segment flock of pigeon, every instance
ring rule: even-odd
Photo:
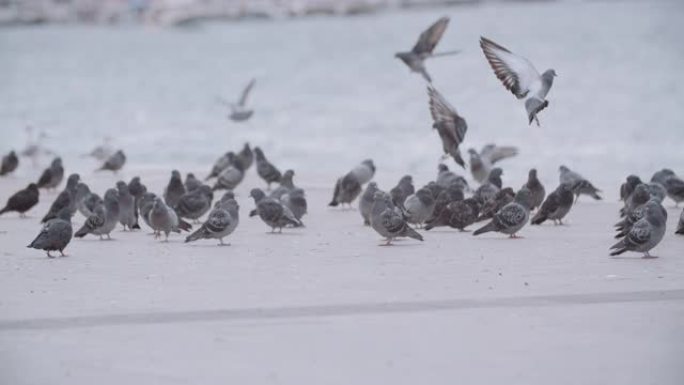
[[[308,212],[305,191],[293,184],[294,170],[282,172],[268,160],[260,148],[245,144],[241,150],[224,154],[215,163],[204,182],[189,173],[183,182],[180,172],[173,170],[167,186],[161,195],[150,192],[137,176],[129,182],[119,181],[101,197],[95,193],[75,173],[68,176],[65,189],[61,191],[42,220],[43,228],[29,247],[44,250],[50,258],[53,251],[62,253],[74,236],[78,238],[90,235],[108,238],[119,223],[126,231],[140,229],[140,217],[159,239],[163,235],[167,241],[170,233],[192,232],[184,240],[218,239],[221,244],[239,225],[239,206],[232,191],[243,181],[246,172],[254,163],[258,175],[267,185],[266,191],[256,188],[249,191],[256,207],[249,215],[259,217],[272,231],[304,226],[301,218]],[[330,206],[350,205],[359,198],[358,208],[364,223],[383,237],[388,245],[396,238],[407,237],[423,241],[419,230],[428,231],[436,227],[450,227],[463,231],[479,222],[484,222],[472,234],[499,232],[514,238],[526,224],[539,225],[549,220],[560,225],[581,194],[600,200],[600,190],[585,178],[564,166],[560,166],[559,184],[548,196],[534,169],[529,170],[528,180],[517,190],[503,186],[501,177],[503,170],[495,164],[518,153],[515,147],[490,144],[479,150],[469,149],[469,169],[478,186],[473,189],[464,177],[456,174],[443,164],[438,165],[437,179],[416,190],[411,175],[405,175],[390,191],[383,191],[372,180],[377,170],[372,160],[365,160],[336,181]],[[616,224],[618,242],[611,247],[611,256],[628,251],[641,252],[646,257],[665,235],[667,214],[661,203],[667,196],[677,203],[684,201],[684,181],[668,168],[655,173],[648,184],[631,174],[620,189],[624,206],[620,211],[621,220]],[[444,16],[422,33],[412,51],[395,54],[413,71],[421,74],[428,83],[429,107],[435,129],[441,138],[444,157],[451,157],[464,169],[466,164],[459,148],[467,132],[467,123],[434,87],[424,63],[427,58],[458,52],[432,53],[450,22]],[[484,55],[502,85],[525,103],[529,125],[534,121],[539,124],[538,113],[548,106],[547,96],[556,74],[552,68],[540,74],[529,61],[483,36],[479,41]],[[36,182],[11,196],[0,214],[13,211],[22,216],[39,202],[39,189],[54,190],[61,184],[65,175],[61,159],[56,157]],[[103,161],[102,170],[117,172],[126,164],[126,157],[122,151],[113,152],[101,146],[89,154]],[[251,80],[237,104],[231,104],[231,120],[244,121],[251,117],[254,111],[246,107],[246,100],[256,81]],[[0,175],[9,174],[17,168],[19,159],[13,150],[2,159]],[[70,220],[77,211],[84,216],[85,222],[75,233]],[[684,210],[675,233],[684,235]],[[215,201],[214,192],[227,190]],[[193,224],[200,225],[193,233]]]

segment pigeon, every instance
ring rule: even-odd
[[[625,206],[620,210],[620,216],[623,217],[628,215],[637,208],[643,205],[651,199],[651,197],[648,186],[642,183],[636,186],[634,190],[630,195],[625,202]]]
[[[379,191],[374,194],[374,202],[371,209],[370,222],[371,227],[378,233],[386,239],[386,245],[391,245],[392,240],[399,237],[409,237],[418,240],[423,241],[423,237],[417,232],[411,228],[401,214],[396,211],[389,194]]]
[[[684,180],[673,174],[665,178],[663,185],[666,191],[668,197],[674,201],[678,208],[680,202],[684,201]]]
[[[126,162],[126,157],[122,150],[118,150],[107,159],[98,171],[105,170],[112,171],[116,173],[123,167]]]
[[[525,226],[529,219],[529,209],[528,205],[530,192],[526,188],[522,188],[517,193],[513,201],[501,208],[493,217],[489,223],[473,232],[474,236],[493,231],[508,234],[510,238],[517,238],[517,232]]]
[[[116,189],[110,188],[105,193],[102,205],[97,206],[93,212],[88,218],[84,224],[74,235],[76,238],[82,238],[89,234],[98,235],[101,241],[106,234],[108,239],[111,239],[110,234],[119,222],[120,210],[118,192]]]
[[[665,180],[669,177],[675,175],[677,175],[670,169],[665,168],[655,172],[650,181],[653,182],[659,183],[664,186],[665,184]]]
[[[125,230],[141,229],[140,228],[135,210],[135,197],[130,192],[128,185],[123,181],[119,181],[116,185],[118,192],[118,199],[120,211],[119,217],[119,221],[123,226]]]
[[[44,223],[53,218],[64,208],[68,209],[72,216],[76,211],[76,198],[77,188],[80,178],[79,174],[71,174],[68,178],[66,187],[57,197],[53,202],[47,214],[42,218],[41,223]]]
[[[295,218],[301,222],[301,218],[307,213],[307,209],[308,205],[306,199],[304,190],[300,188],[295,188],[287,193],[281,196],[280,200],[285,206],[291,210]]]
[[[26,217],[25,213],[35,206],[39,200],[39,189],[35,183],[30,183],[26,188],[15,193],[9,198],[4,208],[0,209],[0,215],[10,212],[19,212],[21,219]]]
[[[152,228],[149,219],[149,214],[153,207],[154,203],[157,198],[156,194],[149,192],[145,192],[139,199],[138,204],[139,214],[140,216],[148,227]],[[154,233],[157,234],[157,230],[154,230]]]
[[[452,202],[447,205],[438,216],[427,222],[425,230],[430,230],[435,227],[448,226],[457,229],[461,231],[465,231],[465,228],[475,223],[478,217],[481,205],[477,199],[473,198],[468,198]]]
[[[219,174],[215,183],[211,190],[219,190],[223,189],[232,190],[236,188],[240,184],[244,178],[244,171],[241,165],[236,162],[230,165],[226,168]]]
[[[570,185],[577,199],[581,195],[586,195],[590,196],[596,200],[600,200],[603,198],[598,193],[602,191],[592,185],[589,181],[579,174],[570,169],[562,164],[559,168],[560,176],[560,183]]]
[[[534,121],[539,125],[538,113],[548,106],[549,102],[546,97],[552,86],[554,79],[557,75],[554,69],[549,69],[540,75],[533,65],[524,57],[517,55],[500,45],[484,37],[480,37],[480,45],[487,60],[498,79],[502,82],[506,89],[510,91],[519,99],[525,99],[525,105],[529,125]]]
[[[193,191],[197,189],[203,185],[201,181],[197,179],[193,173],[187,173],[186,176],[185,183],[184,181],[184,186],[187,192],[189,192]]]
[[[112,138],[106,137],[103,144],[97,146],[87,154],[85,156],[94,158],[99,161],[105,161],[114,153],[113,149],[110,144]]]
[[[462,186],[465,191],[469,189],[466,179],[462,177],[449,170],[447,166],[443,164],[438,164],[438,173],[436,181],[436,184],[445,188],[447,188],[454,183],[458,183]]]
[[[28,136],[28,142],[26,146],[18,155],[31,158],[33,165],[35,166],[37,165],[38,157],[42,155],[53,155],[54,153],[48,149],[43,146],[41,142],[46,138],[47,138],[47,134],[44,132],[40,132],[37,139],[33,139],[32,135],[33,129],[31,126],[27,126],[26,129]]]
[[[243,171],[249,169],[253,163],[254,155],[250,147],[249,143],[245,143],[242,150],[236,154],[237,161],[241,164]]]
[[[27,247],[46,251],[49,258],[54,258],[50,253],[52,251],[59,251],[62,256],[65,256],[64,250],[72,239],[73,233],[71,222],[71,215],[68,208],[64,208],[58,213],[56,217],[46,222],[38,235]]]
[[[194,220],[195,222],[210,210],[212,206],[213,196],[213,191],[208,185],[202,185],[201,187],[193,191],[188,192],[180,197],[175,207],[175,211],[179,217],[186,219]]]
[[[495,198],[496,195],[502,187],[502,183],[501,176],[503,172],[500,168],[493,168],[488,177],[487,182],[481,185],[475,192],[474,197],[479,200],[482,205]]]
[[[630,231],[634,224],[644,217],[647,211],[647,203],[651,201],[658,202],[656,203],[661,204],[655,199],[649,199],[649,201],[638,206],[628,212],[621,221],[615,224],[615,226],[617,233],[615,236],[616,240],[625,237]],[[661,207],[662,210],[666,210],[662,206]]]
[[[500,189],[501,189],[503,185],[501,177],[502,174],[503,176],[503,172],[501,168],[495,167],[490,172],[487,178],[487,183],[493,184],[495,186]]]
[[[404,202],[407,197],[415,193],[415,189],[413,185],[412,177],[410,175],[406,175],[401,178],[396,186],[390,190],[390,195],[394,204],[399,207],[403,209],[404,207]]]
[[[630,175],[626,178],[626,182],[621,185],[620,190],[620,200],[626,202],[629,197],[632,193],[636,187],[638,185],[643,183],[639,177],[635,175]]]
[[[207,219],[198,230],[186,237],[185,242],[187,243],[202,239],[219,239],[220,245],[224,245],[223,238],[231,234],[237,228],[239,221],[239,204],[233,199],[228,199],[224,201],[219,201],[210,213]]]
[[[649,201],[645,206],[645,215],[633,225],[624,238],[610,248],[612,250],[609,255],[614,256],[619,255],[627,251],[631,251],[644,253],[644,258],[656,258],[648,252],[659,244],[665,234],[666,228],[667,211],[663,209],[661,205],[654,201]]]
[[[163,197],[166,204],[171,207],[175,207],[179,200],[186,192],[186,190],[182,180],[180,172],[177,170],[172,170],[171,177],[167,186],[164,191]]]
[[[426,185],[424,187],[430,190],[433,196],[438,197],[441,193],[447,189],[447,187],[444,187],[434,181],[431,181]],[[459,187],[463,188],[458,181],[454,180],[452,184],[453,185],[455,184],[459,184]]]
[[[553,220],[555,225],[557,223],[563,225],[562,220],[569,212],[574,202],[574,197],[570,186],[566,184],[561,184],[553,192],[548,195],[538,211],[531,221],[531,224],[535,225],[539,225],[548,219]]]
[[[667,192],[664,186],[659,183],[655,182],[651,182],[647,184],[647,187],[652,198],[656,199],[661,204],[667,195]]]
[[[422,227],[426,220],[432,216],[435,206],[435,200],[430,190],[424,187],[420,189],[413,194],[407,197],[403,205],[398,207],[404,207],[406,219],[408,223],[415,224],[418,228]]]
[[[359,211],[363,219],[364,225],[370,225],[370,217],[372,205],[373,205],[375,192],[380,191],[378,187],[376,182],[370,182],[367,186],[362,195],[359,202]]]
[[[433,214],[431,216],[426,222],[430,222],[436,219],[446,207],[449,204],[453,202],[462,200],[465,198],[462,186],[456,182],[449,187],[438,192],[435,199],[435,206],[433,210]],[[433,196],[435,196],[435,190],[432,191]],[[429,189],[431,187],[425,186]]]
[[[271,183],[278,182],[280,181],[282,175],[280,171],[272,164],[267,160],[263,152],[259,147],[255,147],[254,150],[256,157],[257,172],[260,177],[267,183],[269,191]]]
[[[225,169],[231,165],[234,160],[234,153],[229,151],[216,160],[209,174],[204,180],[209,180],[212,178],[216,177]]]
[[[181,233],[181,230],[188,231],[192,229],[192,226],[188,223],[180,219],[175,211],[162,201],[163,200],[158,197],[153,200],[152,206],[148,214],[148,218],[150,226],[155,232],[155,238],[159,238],[162,232],[164,233],[166,242],[168,241],[168,237],[171,232]]]
[[[508,187],[498,191],[492,199],[484,203],[480,211],[480,214],[476,221],[482,221],[488,219],[490,219],[503,207],[514,200],[515,196],[515,193],[512,188]],[[531,200],[526,203],[527,207],[531,207]]]
[[[135,198],[134,203],[134,216],[136,217],[136,221],[138,221],[139,213],[139,202],[142,196],[147,190],[146,185],[142,184],[139,176],[134,176],[131,180],[128,185],[129,191]]]
[[[62,159],[58,157],[53,160],[51,164],[41,175],[37,183],[38,188],[52,189],[56,188],[60,184],[63,179],[64,175],[64,169],[62,163]]]
[[[16,151],[10,151],[10,153],[2,157],[2,161],[0,167],[0,177],[11,173],[15,171],[19,164],[19,160],[15,152]]]
[[[518,153],[517,147],[507,146],[497,146],[493,144],[487,144],[479,153],[474,149],[469,149],[468,151],[470,155],[470,168],[473,178],[479,183],[483,183],[488,177],[493,165],[504,159],[516,156]]]
[[[76,207],[79,212],[86,218],[92,215],[94,210],[98,205],[103,204],[103,200],[98,194],[92,193],[88,186],[84,183],[79,183],[76,188]]]
[[[444,156],[451,156],[458,165],[465,168],[465,163],[458,146],[463,142],[468,127],[466,122],[436,89],[431,86],[428,86],[429,103],[430,111],[433,121],[433,129],[436,129],[441,139]]]
[[[279,201],[281,197],[289,192],[295,188],[293,181],[294,171],[289,169],[283,173],[280,182],[280,186],[271,192],[270,197]]]
[[[361,194],[363,185],[369,182],[375,174],[375,166],[372,160],[368,159],[355,167],[348,173],[337,180],[334,188],[333,197],[328,206],[334,207],[345,203],[349,205]]]
[[[256,188],[251,190],[250,195],[253,198],[256,205],[258,215],[262,220],[265,223],[272,228],[273,233],[277,227],[281,233],[284,226],[291,225],[297,227],[302,225],[302,224],[287,207],[280,202],[266,196],[262,190]]]
[[[534,210],[542,205],[546,194],[544,187],[537,177],[537,169],[530,169],[527,182],[522,186],[530,190],[530,209]]]
[[[420,73],[427,82],[432,82],[431,78],[427,72],[424,63],[425,60],[432,57],[456,54],[461,51],[452,51],[435,54],[433,52],[436,46],[441,39],[449,23],[449,17],[442,17],[433,24],[419,36],[419,39],[410,52],[400,52],[395,54],[395,57],[401,60],[410,68],[411,72]]]
[[[242,93],[240,98],[237,103],[225,103],[230,106],[231,110],[229,117],[232,121],[239,122],[248,120],[253,114],[254,110],[247,108],[246,103],[251,90],[254,87],[256,80],[252,79],[245,88]]]
[[[678,220],[678,225],[677,229],[675,233],[677,234],[684,235],[684,210],[682,210],[682,212],[680,215],[679,222]]]
[[[233,192],[229,190],[230,191],[226,191],[220,199],[214,203],[214,208],[218,207],[218,205],[225,203],[230,200],[234,200],[235,198],[235,196]]]

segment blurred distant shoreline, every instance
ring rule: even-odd
[[[354,15],[371,13],[394,9],[422,7],[468,5],[497,2],[538,2],[555,0],[0,0],[0,26],[43,24],[137,24],[167,26],[177,26],[210,20],[236,20],[252,18],[275,19],[302,17],[312,15]]]

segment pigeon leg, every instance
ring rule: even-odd
[[[66,257],[69,255],[64,254],[63,251],[64,250],[60,250],[61,257]]]
[[[47,249],[47,257],[50,258],[54,258],[50,253],[49,249],[48,251]]]
[[[651,259],[658,258],[657,256],[653,256],[647,251],[646,251],[642,258],[647,259]]]
[[[101,240],[103,240],[103,237],[100,233],[99,238]]]
[[[534,116],[534,121],[535,121],[537,126],[540,127],[540,123],[538,118],[536,114]]]
[[[112,240],[112,239],[109,233],[107,235],[107,240]]]

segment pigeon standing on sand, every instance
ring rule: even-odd
[[[277,229],[282,233],[282,228],[291,225],[297,227],[302,225],[302,224],[287,207],[280,202],[266,196],[262,190],[258,189],[252,189],[250,195],[254,200],[256,207],[257,213],[264,223],[271,227],[273,233]]]
[[[655,199],[650,199],[649,201],[636,207],[628,212],[621,221],[615,224],[615,228],[617,232],[614,238],[619,239],[625,237],[629,232],[634,225],[636,223],[645,216],[647,212],[648,202],[652,201],[661,204]],[[660,206],[662,211],[666,211],[664,207]],[[665,217],[668,214],[664,213]]]
[[[362,162],[342,177],[337,180],[334,188],[333,197],[328,206],[335,207],[341,204],[350,204],[362,193],[362,186],[370,181],[374,175],[376,170],[375,166],[372,160],[368,159]]]
[[[415,193],[415,189],[413,185],[412,177],[410,175],[406,175],[401,178],[396,186],[390,190],[390,195],[394,204],[402,209],[404,206],[404,202],[407,197]]]
[[[529,209],[528,205],[530,192],[526,188],[522,188],[517,193],[513,201],[501,208],[493,217],[489,223],[472,233],[476,236],[488,232],[494,231],[508,234],[510,238],[517,238],[517,232],[525,226],[529,219]]]
[[[134,205],[134,213],[137,222],[139,215],[139,203],[142,196],[147,190],[146,186],[142,183],[139,176],[134,176],[131,180],[128,185],[129,191],[135,198]]]
[[[570,185],[577,199],[579,198],[579,195],[586,195],[590,196],[596,200],[600,200],[603,198],[598,193],[602,192],[592,185],[587,179],[563,165],[559,166],[560,178],[560,183]]]
[[[106,170],[110,171],[117,172],[125,165],[126,161],[126,157],[122,150],[119,150],[108,158],[98,171],[102,170]]]
[[[373,205],[375,192],[380,191],[378,187],[376,182],[370,182],[367,186],[362,195],[359,202],[359,211],[363,219],[364,225],[370,225],[370,216],[372,205]]]
[[[465,119],[460,116],[457,112],[435,88],[428,86],[429,104],[430,111],[433,121],[433,128],[436,129],[441,139],[443,151],[446,156],[451,156],[458,165],[465,168],[465,163],[458,146],[463,142],[465,136],[468,128]]]
[[[155,231],[155,238],[160,238],[162,231],[165,236],[165,241],[168,241],[168,237],[171,232],[181,233],[181,230],[188,231],[193,227],[190,224],[180,219],[175,211],[164,203],[159,197],[154,199],[151,209],[148,214],[150,227]]]
[[[227,103],[231,109],[229,117],[232,121],[239,122],[248,120],[253,114],[254,110],[248,108],[246,105],[247,100],[250,93],[255,84],[256,80],[252,79],[244,89],[242,93],[240,98],[237,103]]]
[[[423,237],[408,225],[404,218],[396,211],[389,194],[379,191],[374,194],[374,202],[371,209],[370,222],[371,227],[379,234],[386,239],[386,245],[390,245],[395,238],[402,237],[409,237],[418,240],[423,241]]]
[[[253,162],[254,155],[250,147],[249,143],[245,143],[242,150],[236,155],[238,161],[242,166],[243,170],[248,170],[251,166]]]
[[[574,198],[573,193],[569,185],[565,184],[561,184],[553,192],[548,195],[538,211],[531,221],[531,224],[538,225],[549,219],[553,220],[555,224],[563,224],[562,220],[569,212],[574,202]]]
[[[449,187],[438,192],[435,199],[435,205],[432,216],[426,221],[426,223],[431,221],[438,217],[445,208],[449,204],[453,202],[462,200],[465,198],[462,186],[458,183],[455,182]],[[432,192],[433,196],[435,196],[435,191]],[[425,187],[429,188],[428,186]]]
[[[474,197],[479,200],[482,205],[495,198],[496,194],[501,190],[502,184],[501,176],[503,172],[500,168],[493,168],[488,177],[487,182],[478,187],[474,194]]]
[[[57,197],[53,202],[48,212],[40,222],[43,223],[57,216],[57,215],[63,208],[67,208],[72,216],[77,209],[76,204],[76,200],[77,188],[80,178],[79,174],[71,174],[68,178],[66,187]]]
[[[684,235],[684,211],[683,209],[679,219],[677,229],[675,233],[677,234]]]
[[[10,153],[2,157],[2,161],[0,167],[0,177],[11,173],[15,171],[18,166],[19,160],[15,152],[16,151],[10,151]]]
[[[239,204],[233,199],[228,199],[223,202],[219,201],[214,209],[210,213],[205,223],[197,230],[186,238],[186,243],[195,241],[201,239],[219,239],[220,245],[224,245],[223,238],[231,234],[236,228],[239,222]]]
[[[684,180],[678,177],[675,173],[668,169],[665,169],[665,177],[661,179],[663,183],[661,183],[665,189],[668,197],[674,201],[677,208],[680,202],[684,201]]]
[[[197,189],[201,186],[203,185],[201,181],[197,179],[193,173],[187,173],[186,176],[185,183],[184,181],[184,186],[187,192],[189,192],[193,191]]]
[[[281,196],[280,200],[285,206],[291,210],[296,219],[301,222],[301,218],[307,213],[308,205],[306,199],[304,190],[300,188],[294,188],[289,192]]]
[[[477,219],[477,221],[481,221],[492,218],[500,209],[509,203],[513,201],[515,197],[515,193],[512,188],[508,187],[498,191],[492,199],[484,202],[480,211],[480,215]],[[527,207],[531,207],[531,199],[530,202],[527,202]]]
[[[163,197],[166,204],[171,207],[175,207],[179,200],[186,192],[186,190],[182,180],[180,172],[177,170],[172,170],[172,174],[168,184],[164,192]]]
[[[38,188],[52,189],[56,188],[60,184],[63,179],[64,175],[64,169],[62,163],[62,159],[58,157],[53,160],[51,164],[41,175],[37,183]]]
[[[430,190],[424,187],[407,197],[402,207],[405,209],[406,219],[409,223],[414,224],[419,228],[423,226],[426,220],[432,216],[435,206],[435,200]]]
[[[153,207],[154,203],[157,198],[156,194],[148,192],[143,193],[138,202],[139,214],[140,216],[148,227],[152,228],[149,219],[149,214]],[[155,229],[154,233],[157,234],[157,232]]]
[[[72,239],[73,233],[71,222],[71,215],[67,207],[60,211],[55,218],[51,219],[45,223],[42,229],[38,235],[27,247],[46,251],[49,258],[54,258],[50,253],[52,251],[59,251],[62,256],[66,256],[63,251]]]
[[[119,221],[123,226],[125,231],[126,230],[140,229],[135,211],[135,197],[130,192],[128,185],[124,181],[119,181],[116,185],[118,192],[118,199],[120,210]]]
[[[285,194],[289,192],[295,188],[293,180],[294,175],[294,171],[288,168],[283,174],[280,181],[280,186],[279,186],[271,192],[270,197],[274,199],[278,200]]]
[[[104,235],[106,235],[108,239],[111,239],[110,233],[113,231],[119,221],[120,209],[118,193],[116,189],[110,188],[105,193],[102,205],[99,205],[88,218],[82,227],[73,235],[78,238],[81,238],[88,234],[98,235],[102,241]]]
[[[88,186],[84,183],[79,183],[76,188],[76,209],[86,218],[90,217],[97,206],[103,203],[102,199],[98,194],[92,193]]]
[[[654,258],[655,256],[650,255],[649,251],[659,244],[665,234],[666,228],[667,211],[662,208],[656,201],[649,201],[645,206],[645,216],[635,223],[623,239],[611,247],[610,255],[613,256],[619,255],[627,251],[641,252],[644,253],[644,258]]]
[[[461,231],[465,231],[465,228],[475,223],[479,215],[481,205],[477,199],[471,198],[468,198],[452,202],[447,205],[438,216],[428,221],[425,229],[430,230],[435,227],[448,226],[457,229]]]
[[[266,182],[269,190],[272,183],[279,182],[282,175],[280,171],[272,164],[267,160],[263,152],[259,147],[255,147],[254,151],[256,155],[256,160],[257,172],[260,177]]]
[[[643,183],[639,177],[635,175],[630,175],[626,178],[626,182],[621,185],[620,190],[620,200],[626,202],[629,197],[632,193],[636,187],[638,185]]]
[[[192,220],[196,222],[205,214],[210,210],[213,199],[213,193],[211,188],[206,185],[202,185],[201,187],[193,191],[188,192],[179,199],[175,207],[176,212],[179,217]]]
[[[537,176],[537,169],[530,169],[527,182],[522,186],[530,190],[530,209],[534,210],[542,205],[543,202],[546,195],[545,189],[543,185],[539,180]]]
[[[548,69],[542,75],[537,71],[530,61],[523,57],[515,54],[502,46],[486,38],[480,37],[480,45],[487,60],[498,79],[502,82],[506,89],[510,91],[519,99],[524,99],[529,125],[534,121],[539,125],[537,114],[549,105],[546,97],[552,86],[554,79],[557,75],[553,69]]]
[[[425,67],[424,61],[429,58],[437,56],[451,55],[459,53],[461,51],[452,51],[435,54],[433,52],[436,46],[441,39],[449,23],[449,17],[442,17],[433,24],[419,36],[419,39],[410,52],[400,52],[395,54],[395,57],[401,60],[410,68],[411,72],[420,73],[427,82],[432,81]]]
[[[469,149],[468,151],[470,155],[470,168],[473,178],[479,183],[483,183],[488,177],[493,165],[504,159],[516,156],[518,153],[517,147],[507,146],[497,146],[493,144],[487,144],[479,153],[474,149]]]
[[[21,218],[25,218],[26,217],[25,213],[35,206],[39,200],[39,189],[35,183],[30,183],[26,188],[15,193],[9,198],[4,208],[0,209],[0,215],[10,212],[18,212]]]
[[[240,184],[244,178],[244,171],[241,166],[238,162],[234,162],[222,171],[217,177],[216,182],[212,188],[212,190],[219,190],[223,189],[232,190],[236,188]],[[234,155],[230,154],[234,157]]]

